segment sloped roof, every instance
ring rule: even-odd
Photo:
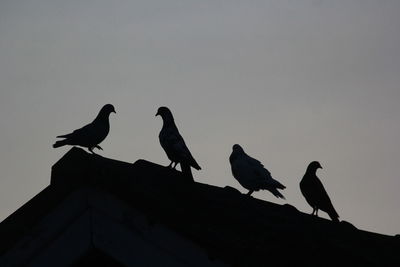
[[[170,229],[174,233],[185,238],[195,245],[190,245],[176,237],[177,248],[184,256],[184,262],[193,257],[203,261],[202,266],[226,264],[234,266],[291,266],[295,265],[318,266],[348,265],[355,266],[369,266],[396,265],[400,264],[400,257],[398,253],[400,246],[400,238],[371,233],[357,229],[347,222],[336,223],[302,213],[289,205],[279,205],[249,197],[230,187],[222,188],[191,181],[178,172],[144,160],[139,160],[132,164],[105,158],[87,153],[80,148],[72,148],[64,157],[53,166],[50,185],[0,224],[0,234],[2,238],[0,253],[5,255],[23,239],[36,234],[40,236],[35,227],[45,217],[58,210],[61,217],[66,215],[66,210],[60,208],[70,198],[76,209],[82,208],[82,202],[76,201],[72,196],[82,194],[100,195],[109,202],[92,201],[96,211],[104,209],[110,203],[118,203],[97,214],[100,223],[107,213],[110,218],[113,209],[130,210],[128,214],[135,213],[127,220],[120,215],[119,223],[133,230],[129,225],[133,221],[142,221],[142,227]],[[118,259],[111,247],[105,247],[100,252],[108,254]],[[105,227],[98,235],[105,235],[116,227]],[[117,235],[110,235],[111,243],[118,241]],[[197,249],[203,250],[207,259],[198,254]],[[84,255],[96,254],[91,250]],[[196,247],[191,250],[183,250],[191,246]],[[163,242],[158,239],[152,239],[153,242]],[[85,255],[82,260],[91,258]],[[158,236],[163,236],[157,229]],[[128,265],[126,260],[123,264]]]

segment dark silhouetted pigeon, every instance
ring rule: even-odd
[[[318,209],[320,209],[327,213],[332,220],[338,222],[339,220],[339,216],[334,208],[328,195],[320,179],[316,176],[316,172],[318,168],[322,168],[319,162],[313,160],[308,166],[305,174],[302,179],[300,183],[300,188],[302,193],[309,205],[313,208],[312,215],[318,216]]]
[[[94,148],[102,149],[98,144],[104,140],[108,134],[110,129],[109,118],[110,113],[115,112],[114,106],[110,104],[105,104],[102,108],[97,116],[94,121],[87,125],[81,128],[76,130],[69,134],[57,136],[57,138],[66,138],[58,141],[52,146],[55,148],[60,147],[66,145],[76,145],[88,148],[88,149],[92,154]]]
[[[187,172],[191,177],[191,172],[190,167],[200,170],[201,168],[193,157],[186,145],[182,137],[179,132],[174,120],[173,116],[170,110],[166,107],[159,107],[156,114],[161,116],[163,120],[163,125],[161,130],[159,134],[159,140],[162,147],[166,153],[168,157],[171,162],[168,167],[175,169],[177,164],[180,163],[181,165],[182,172]]]
[[[286,199],[277,189],[285,189],[286,187],[279,182],[273,179],[269,171],[265,169],[262,163],[246,154],[241,146],[237,144],[232,147],[233,150],[229,158],[231,166],[232,173],[235,179],[245,188],[250,191],[246,195],[251,195],[254,191],[263,190],[267,190],[269,191],[278,198]]]

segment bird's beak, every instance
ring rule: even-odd
[[[157,112],[155,115],[156,116],[161,115]]]
[[[111,111],[116,114],[116,111],[115,110]]]
[[[323,169],[323,168],[320,164],[319,168]]]

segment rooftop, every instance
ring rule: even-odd
[[[62,257],[64,264],[69,259],[76,265],[98,260],[109,263],[113,266],[128,266],[141,261],[153,262],[152,266],[193,266],[193,261],[199,266],[267,266],[291,266],[295,265],[320,266],[346,265],[357,266],[400,266],[400,238],[363,231],[344,221],[337,223],[305,214],[288,204],[280,205],[246,196],[232,187],[223,188],[192,181],[179,172],[144,160],[139,160],[132,164],[90,154],[79,148],[73,148],[52,167],[51,184],[3,221],[0,225],[0,256],[0,266],[16,264],[39,265],[44,262],[57,263]],[[70,254],[66,255],[65,247],[72,248]],[[78,244],[84,243],[87,237],[87,244],[80,249]],[[140,239],[146,243],[133,243]]]

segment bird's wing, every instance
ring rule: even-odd
[[[275,187],[280,189],[284,189],[287,188],[278,181],[273,178],[269,170],[267,170],[261,162],[256,159],[251,157],[246,154],[245,156],[246,160],[247,163],[253,168],[253,172],[254,174],[252,177],[253,180],[258,182],[267,188],[271,187]]]
[[[254,190],[265,189],[269,191],[274,195],[279,198],[286,198],[276,189],[283,189],[286,187],[274,179],[272,177],[269,171],[257,160],[251,157],[244,153],[233,152],[229,159],[231,166],[232,173],[235,179],[244,187],[249,190]]]
[[[314,192],[313,193],[317,202],[322,210],[326,209],[330,209],[333,206],[331,202],[330,198],[323,185],[319,178],[316,175],[315,177],[316,179],[314,180],[313,189]]]
[[[331,220],[336,220],[339,216],[332,204],[331,200],[326,191],[322,183],[319,178],[315,175],[315,185],[314,183],[315,189],[314,187],[315,192],[314,192],[317,203],[318,208],[328,213],[328,215],[333,219]]]
[[[244,153],[243,157],[249,165],[256,167],[259,167],[263,168],[264,166],[260,161]]]
[[[182,137],[181,138],[181,139],[177,141],[174,145],[174,149],[178,152],[181,158],[183,159],[182,162],[190,165],[197,169],[200,169],[200,167],[196,161],[195,160],[190,151],[186,145]]]
[[[246,154],[243,155],[243,160],[244,162],[247,166],[247,168],[251,169],[254,174],[253,177],[253,179],[260,179],[265,180],[263,179],[268,179],[272,178],[271,174],[264,166],[260,161]]]
[[[167,129],[162,133],[161,140],[160,139],[162,147],[163,146],[167,153],[173,155],[174,158],[178,158],[179,160],[192,166],[196,168],[200,168],[197,163],[193,157],[184,140],[180,134],[178,130],[171,127],[171,128]]]
[[[99,143],[104,139],[102,133],[101,129],[101,125],[95,124],[96,123],[91,123],[83,127],[76,130],[71,133],[66,135],[59,136],[57,137],[66,138],[65,140],[67,140],[68,144],[72,145],[91,146],[95,145]]]
[[[263,174],[263,169],[262,165],[256,160],[252,158],[247,155],[236,155],[231,163],[232,169],[232,173],[237,180],[245,185],[252,188],[254,187],[258,187],[262,184],[264,179]]]
[[[81,128],[75,130],[71,133],[64,135],[56,136],[59,138],[75,138],[80,136],[84,136],[90,134],[91,134],[94,132],[94,128],[92,123],[86,125]]]

